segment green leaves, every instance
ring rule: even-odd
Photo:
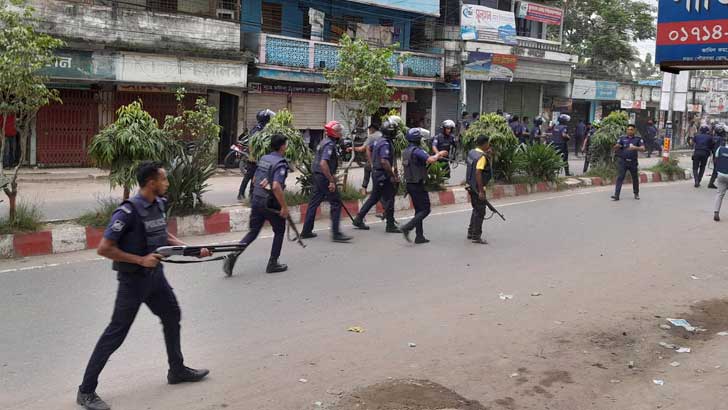
[[[596,166],[602,165],[603,166],[614,167],[615,163],[613,147],[620,136],[625,134],[629,120],[628,113],[621,111],[617,111],[609,114],[601,123],[598,129],[592,137],[590,144],[591,161]]]
[[[518,140],[514,135],[504,118],[500,115],[493,113],[479,116],[477,121],[473,122],[461,137],[461,143],[465,156],[469,150],[474,149],[477,138],[481,135],[486,135],[490,137],[490,142],[493,149],[494,177],[498,180],[510,182],[513,175],[516,171],[515,157],[518,146]]]
[[[293,116],[289,111],[284,109],[278,112],[266,126],[263,130],[257,133],[250,138],[250,149],[251,157],[257,161],[262,156],[271,152],[271,137],[275,134],[280,134],[286,136],[288,140],[288,147],[285,155],[291,165],[300,169],[304,167],[304,164],[310,164],[313,157],[311,152],[304,140],[302,134],[297,130],[292,128]]]
[[[551,144],[534,144],[532,145],[521,145],[518,149],[515,158],[515,163],[518,171],[538,181],[556,181],[558,175],[564,163],[559,153],[555,150]]]

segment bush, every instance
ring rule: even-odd
[[[75,221],[82,226],[88,226],[100,228],[107,226],[114,211],[119,207],[121,200],[114,198],[98,198],[96,208],[83,214]]]
[[[523,145],[518,148],[515,159],[516,167],[520,172],[524,173],[538,182],[543,181],[555,181],[560,171],[564,164],[560,154],[555,150],[551,144],[534,144],[532,145]]]
[[[610,113],[602,122],[597,130],[591,140],[590,147],[591,162],[596,166],[601,164],[604,165],[614,166],[615,162],[613,147],[616,143],[620,136],[625,134],[629,118],[626,112],[619,111]]]
[[[173,216],[182,217],[190,215],[195,215],[210,216],[221,211],[219,207],[204,202],[200,202],[194,209],[177,208]],[[172,216],[168,211],[167,216]]]
[[[605,180],[614,180],[617,175],[617,170],[614,164],[599,164],[594,166],[590,166],[590,168],[586,174],[586,176],[591,177],[599,177]]]
[[[343,186],[340,192],[342,201],[357,201],[363,199],[364,197],[354,186],[350,184],[345,184],[347,185]]]
[[[670,158],[667,164],[661,161],[657,164],[649,169],[649,171],[656,172],[662,174],[666,174],[671,178],[677,175],[684,176],[684,168],[680,167],[678,159]]]
[[[438,161],[428,165],[427,170],[427,177],[425,183],[425,187],[426,191],[430,192],[443,191],[445,188],[445,183],[447,179],[447,169],[446,171],[447,164]]]
[[[461,137],[461,144],[465,154],[469,151],[474,148],[478,136],[482,135],[486,135],[490,137],[490,142],[493,149],[493,166],[496,179],[501,181],[510,182],[516,170],[514,159],[519,145],[518,140],[514,135],[504,118],[500,115],[492,113],[480,116],[478,120],[472,123]]]
[[[39,208],[36,205],[24,202],[20,202],[17,204],[15,217],[12,221],[7,217],[0,219],[0,234],[25,233],[38,231],[44,225],[43,220],[43,215]]]
[[[284,191],[284,197],[286,202],[288,206],[292,206],[304,204],[308,203],[310,195],[301,192],[291,191]]]
[[[293,128],[293,115],[285,109],[278,112],[271,120],[264,129],[250,138],[250,156],[256,160],[266,154],[271,153],[271,137],[275,134],[282,134],[288,138],[287,143],[288,147],[285,155],[292,167],[297,167],[302,173],[304,164],[310,164],[313,158],[312,153],[299,131]]]

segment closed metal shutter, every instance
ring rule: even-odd
[[[494,113],[500,110],[504,110],[504,101],[505,83],[501,82],[485,82],[483,93],[483,113]]]
[[[267,109],[277,112],[287,107],[287,95],[283,94],[248,94],[247,103],[246,127],[249,130],[256,126],[257,122],[256,118],[256,114],[261,111]]]
[[[522,91],[522,87],[518,85],[509,84],[506,88],[505,93],[505,112],[515,116],[521,116],[523,110]]]
[[[323,129],[326,122],[327,112],[327,95],[294,95],[292,98],[292,111],[294,118],[294,127],[298,129]]]
[[[450,119],[457,123],[457,122],[460,117],[458,114],[458,104],[459,92],[455,91],[437,91],[436,98],[436,125],[435,129],[439,132],[439,128],[443,121]]]
[[[527,116],[531,119],[539,115],[540,105],[540,87],[537,83],[532,85],[523,85],[523,107],[521,116]]]
[[[466,98],[467,98],[465,110],[469,113],[480,112],[481,85],[481,81],[472,80],[468,80],[467,83]]]
[[[94,136],[98,131],[99,115],[98,105],[93,91],[79,90],[61,90],[60,93],[63,103],[53,103],[43,107],[39,110],[36,121],[37,143],[37,160],[40,165],[88,165],[87,149]]]

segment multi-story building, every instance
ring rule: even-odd
[[[249,88],[245,96],[246,114],[246,126],[250,128],[255,125],[255,113],[264,108],[275,110],[286,108],[293,112],[295,127],[302,130],[308,129],[314,138],[321,134],[325,123],[329,120],[343,118],[339,106],[330,99],[326,91],[326,81],[323,70],[335,68],[339,57],[338,39],[345,34],[364,40],[375,46],[398,44],[398,54],[406,51],[409,56],[402,65],[393,58],[392,63],[396,76],[387,82],[398,89],[389,105],[381,111],[397,107],[408,124],[430,126],[431,121],[433,89],[443,80],[444,68],[442,54],[434,53],[429,42],[425,21],[433,22],[440,11],[438,0],[264,0],[243,0],[241,26],[244,48],[256,56],[255,63],[251,67]]]
[[[66,47],[58,52],[59,62],[45,70],[52,86],[59,89],[63,104],[55,104],[41,110],[37,119],[36,130],[31,145],[31,163],[47,166],[88,164],[87,147],[92,137],[102,128],[114,121],[115,113],[120,106],[141,98],[145,109],[162,124],[166,115],[175,113],[178,105],[174,91],[181,85],[188,91],[184,106],[191,107],[198,95],[207,97],[210,104],[218,108],[219,122],[223,129],[220,147],[222,156],[240,128],[237,123],[243,108],[239,102],[247,85],[248,59],[240,49],[239,1],[232,0],[31,0],[30,4],[36,8],[41,30],[66,41]]]

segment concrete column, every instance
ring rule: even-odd
[[[431,112],[431,122],[430,131],[432,136],[436,135],[437,125],[437,91],[434,87],[432,91]]]

